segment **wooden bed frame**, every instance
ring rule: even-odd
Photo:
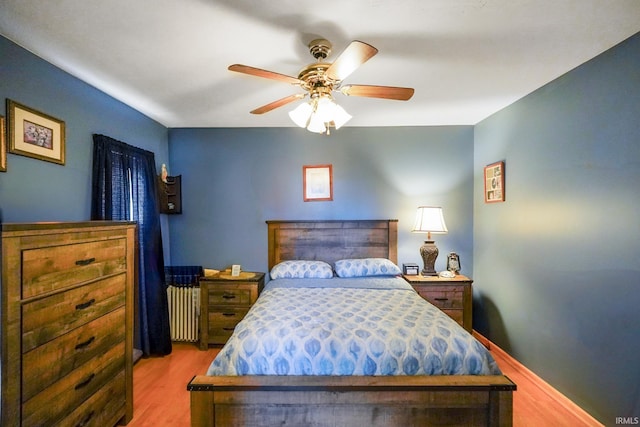
[[[359,426],[399,426],[403,427],[435,425],[458,426],[512,426],[512,394],[516,387],[506,376],[361,376],[351,377],[329,376],[195,376],[187,387],[191,397],[191,426],[198,426]],[[318,259],[331,263],[343,258],[384,257],[397,263],[397,220],[345,220],[341,221],[268,221],[269,270],[279,262],[292,259]]]

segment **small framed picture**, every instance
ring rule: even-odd
[[[332,165],[305,165],[303,168],[303,199],[305,202],[312,201],[333,201]]]
[[[3,116],[0,116],[0,172],[6,172],[7,170],[6,144],[5,137],[5,120]]]
[[[486,166],[484,169],[484,183],[485,203],[505,202],[505,185],[504,166],[504,162],[500,161]]]
[[[64,165],[65,161],[65,122],[60,120],[20,104],[11,100],[7,100],[7,106],[9,126],[9,153],[21,155]]]

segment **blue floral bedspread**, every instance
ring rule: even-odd
[[[236,327],[232,336],[209,367],[207,375],[487,375],[499,375],[500,371],[492,357],[482,345],[452,319],[424,300],[402,278],[368,278],[346,279],[279,279],[271,281],[247,315]]]

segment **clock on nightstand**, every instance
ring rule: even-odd
[[[408,275],[403,275],[404,279],[409,282],[416,291],[423,298],[440,309],[462,326],[470,333],[472,332],[472,279],[462,275],[457,275],[452,278],[444,278],[436,276]]]

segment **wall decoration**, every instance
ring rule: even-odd
[[[6,146],[5,135],[5,120],[3,116],[0,116],[0,172],[6,172],[7,170]]]
[[[63,165],[65,164],[65,122],[10,100],[7,100],[7,106],[9,126],[9,152],[12,153],[47,161]]]
[[[303,168],[303,199],[305,202],[310,201],[333,201],[332,165],[305,165]]]
[[[500,161],[486,166],[484,169],[484,183],[485,203],[505,202],[505,185],[504,166],[504,162]]]

